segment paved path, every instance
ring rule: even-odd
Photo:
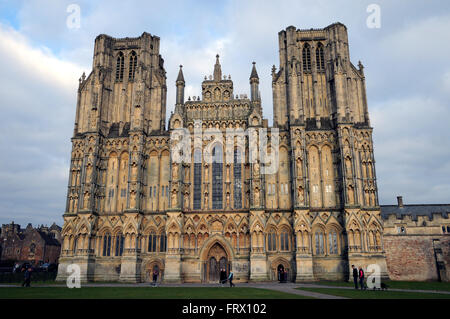
[[[296,289],[294,288],[314,288],[349,289],[354,289],[353,287],[343,286],[332,286],[315,284],[297,283],[283,283],[283,284],[271,282],[265,283],[236,283],[236,287],[246,287],[266,289],[310,297],[322,299],[348,299],[344,297],[336,296],[327,294]],[[150,283],[84,283],[81,287],[150,287]],[[192,283],[174,284],[164,283],[158,286],[161,287],[218,287],[218,284],[198,283]],[[450,291],[428,290],[396,289],[389,289],[389,291],[410,292],[427,293],[450,294]],[[65,283],[59,283],[57,284],[50,285],[38,284],[33,287],[65,287]],[[0,284],[0,287],[20,287],[20,284]]]

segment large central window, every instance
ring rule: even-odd
[[[212,209],[222,209],[223,205],[223,161],[222,150],[221,145],[217,145],[213,148],[212,153],[213,162],[212,165]]]

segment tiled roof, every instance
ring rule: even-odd
[[[427,216],[432,217],[432,214],[442,214],[446,219],[449,213],[450,215],[450,204],[418,204],[414,205],[403,205],[401,208],[397,205],[380,205],[381,210],[381,214],[384,219],[387,219],[389,215],[396,214],[398,218],[404,215],[410,215],[414,217],[419,216]]]

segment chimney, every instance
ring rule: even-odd
[[[402,196],[397,196],[398,207],[401,207],[399,208],[403,207],[403,200]]]

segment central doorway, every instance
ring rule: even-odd
[[[218,283],[220,278],[220,271],[224,268],[228,276],[229,270],[229,264],[227,254],[223,246],[216,242],[211,248],[208,253],[205,272],[206,276],[206,281],[210,283]]]

